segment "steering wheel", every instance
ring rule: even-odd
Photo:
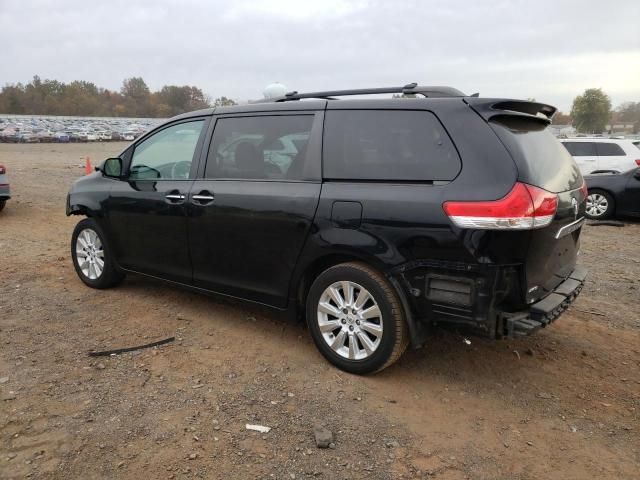
[[[150,167],[146,165],[135,165],[130,168],[130,173],[135,179],[139,180],[150,179],[154,179],[161,178],[161,173],[157,169]]]
[[[179,178],[188,179],[191,167],[191,162],[187,161],[180,161],[173,164],[171,168],[170,174],[170,178],[175,179]]]
[[[268,160],[264,162],[265,173],[268,174],[272,175],[281,176],[283,172],[282,171],[278,165],[271,161]]]

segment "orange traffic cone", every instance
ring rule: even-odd
[[[94,172],[91,162],[90,157],[86,156],[88,157],[85,157],[85,175],[88,175]]]

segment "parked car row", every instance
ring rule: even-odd
[[[0,211],[2,211],[6,205],[6,201],[10,199],[10,188],[9,181],[7,175],[6,167],[4,165],[0,165]]]
[[[104,119],[57,117],[0,117],[0,142],[9,143],[40,143],[53,142],[57,143],[111,141],[132,141],[151,128],[158,124],[161,120],[151,119],[134,119],[122,118]]]

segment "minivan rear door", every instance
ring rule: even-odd
[[[545,296],[570,275],[575,268],[579,249],[579,238],[586,205],[586,198],[582,175],[570,154],[546,128],[546,124],[540,120],[506,115],[496,117],[489,122],[511,155],[518,169],[518,180],[556,194],[558,199],[558,206],[553,220],[547,227],[531,230],[525,264],[525,298],[528,304]]]
[[[214,117],[216,122],[205,163],[191,189],[188,200],[189,215],[188,233],[194,285],[201,288],[282,308],[287,305],[291,276],[313,221],[321,189],[320,160],[323,111],[272,111],[267,113],[249,113]]]

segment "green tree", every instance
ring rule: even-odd
[[[213,104],[214,107],[221,107],[237,105],[235,101],[224,96],[216,98]]]
[[[601,133],[604,129],[610,118],[611,110],[611,102],[609,96],[599,88],[586,89],[583,94],[578,96],[574,99],[571,114],[573,120],[573,124],[577,131],[583,133]]]

